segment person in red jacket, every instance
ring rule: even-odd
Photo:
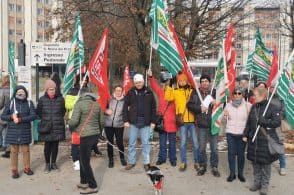
[[[164,99],[164,86],[162,89],[153,76],[152,78],[152,72],[150,68],[147,73],[149,77],[148,78],[150,85],[150,87],[154,92],[157,95],[159,104],[158,105],[158,114],[163,116],[164,132],[163,132],[159,134],[160,142],[160,148],[156,165],[160,165],[166,162],[167,156],[167,140],[168,138],[169,146],[169,159],[172,167],[177,165],[176,150],[176,135],[177,127],[175,121],[175,106],[174,102],[169,102]]]

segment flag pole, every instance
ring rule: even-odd
[[[153,54],[152,50],[153,52],[152,45],[153,44],[150,44],[150,48],[149,63],[148,70],[146,70],[145,75],[145,85],[147,86],[148,85],[147,76],[147,71],[150,70],[151,70],[152,64],[152,52]]]

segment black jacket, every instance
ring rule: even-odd
[[[264,117],[262,117],[264,111],[266,107],[268,101],[265,100],[252,106],[247,122],[244,133],[244,136],[248,138],[247,158],[255,163],[264,164],[269,164],[278,159],[278,155],[271,155],[268,148],[268,142],[266,136],[264,136],[260,129],[255,140],[252,144],[252,140],[257,127],[260,123],[260,125],[267,130],[266,131],[271,137],[277,141],[279,140],[275,130],[275,128],[279,127],[281,123],[281,119],[280,114],[276,106],[270,104],[268,109]]]
[[[201,102],[199,97],[195,89],[194,89],[187,104],[188,109],[195,114],[197,123],[197,126],[200,128],[210,128],[211,126],[211,125],[212,105],[209,106],[208,111],[207,113],[202,113],[201,110]],[[212,92],[212,97],[215,98],[216,92],[216,91],[214,88]],[[206,96],[200,91],[201,95],[203,99],[204,100]]]
[[[64,99],[60,94],[55,97],[56,98],[50,99],[46,92],[45,95],[40,98],[38,102],[37,109],[37,114],[40,118],[41,120],[50,121],[51,121],[52,125],[51,129],[50,134],[40,134],[39,137],[39,141],[60,141],[65,139],[65,125],[64,121],[65,109],[65,103]]]
[[[136,124],[138,110],[138,100],[137,91],[135,87],[133,87],[133,88],[129,90],[124,100],[125,100],[123,108],[123,120],[124,122],[128,122],[132,124]],[[152,91],[146,87],[144,87],[144,102],[140,102],[144,104],[144,125],[149,127],[150,123],[155,123],[156,119],[156,103],[154,95]]]

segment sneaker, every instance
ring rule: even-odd
[[[10,151],[6,151],[5,153],[1,155],[3,158],[10,158]]]
[[[51,166],[51,170],[58,170],[58,168],[56,164],[57,163],[52,163]]]
[[[80,192],[80,194],[91,194],[98,193],[98,189],[96,188],[86,188],[86,189]]]
[[[73,162],[74,168],[75,171],[79,171],[80,169],[80,164],[78,159],[76,162],[75,160],[74,164]]]
[[[156,165],[161,165],[165,163],[165,162],[158,160],[156,163]]]
[[[197,176],[203,176],[205,174],[206,170],[206,168],[202,166],[201,166],[198,172],[197,171]]]
[[[127,163],[124,158],[122,158],[120,159],[121,163],[122,166],[126,166],[127,164]]]
[[[199,163],[194,163],[194,169],[197,171],[199,171],[200,167]]]
[[[145,164],[144,166],[144,170],[147,172],[150,168],[150,164]]]
[[[33,175],[34,174],[32,170],[29,168],[25,168],[24,171],[25,174],[29,175]]]
[[[125,168],[125,170],[130,170],[135,167],[135,164],[128,164]]]
[[[179,166],[179,171],[183,172],[184,171],[185,171],[187,166],[186,163],[181,163]]]
[[[246,180],[244,176],[242,175],[244,174],[238,174],[238,179],[242,182],[246,182]]]
[[[280,168],[280,172],[278,173],[282,176],[285,176],[286,174],[286,169],[284,168]]]
[[[12,170],[12,178],[15,179],[16,179],[20,177],[18,171],[16,170]]]
[[[51,168],[49,163],[47,163],[44,170],[44,173],[47,174],[51,171]]]
[[[85,189],[89,187],[89,184],[85,183],[87,184],[84,184],[80,183],[76,185],[77,187],[77,188],[81,189]]]
[[[254,185],[250,186],[249,190],[252,191],[256,191],[260,189],[261,187],[261,186],[257,184],[252,184]]]
[[[220,177],[220,174],[217,168],[218,167],[214,167],[213,166],[212,171],[213,176],[218,177]]]
[[[232,182],[235,178],[236,180],[236,175],[234,174],[230,174],[228,178],[227,177],[227,182]]]
[[[268,189],[267,187],[261,187],[260,191],[260,195],[267,195]]]
[[[108,168],[113,168],[114,167],[114,163],[113,159],[110,159],[108,164]]]
[[[171,162],[171,166],[174,167],[178,166],[177,165],[177,162]]]

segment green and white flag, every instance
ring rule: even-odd
[[[63,91],[64,95],[73,87],[74,82],[74,78],[77,73],[77,72],[81,72],[80,70],[84,62],[84,43],[82,31],[80,16],[78,14],[76,22],[70,50],[69,55],[67,60],[67,64],[65,73],[64,78],[64,87]]]
[[[261,78],[265,81],[267,80],[270,73],[271,65],[272,63],[273,53],[270,49],[266,48],[262,40],[259,28],[257,28],[255,36],[255,50],[249,55],[247,60],[247,64],[246,68],[248,72],[251,72],[257,76]]]
[[[159,56],[161,64],[171,73],[175,76],[183,67],[183,65],[176,46],[176,43],[172,36],[168,26],[168,22],[169,18],[167,5],[166,0],[153,0],[150,11],[149,15],[152,21],[151,34],[151,46],[156,49]]]
[[[9,41],[9,68],[10,84],[10,96],[12,96],[16,85],[15,71],[14,56],[15,58],[14,43],[11,41]]]
[[[227,74],[227,68],[225,60],[224,62],[225,57],[224,48],[224,40],[223,42],[223,46],[221,50],[221,54],[218,63],[216,74],[215,86],[216,92],[216,100],[215,98],[216,103],[213,108],[212,112],[211,131],[212,135],[218,134],[220,132],[221,126],[221,119],[223,115],[223,106],[225,102],[229,99],[229,84]]]
[[[293,129],[294,127],[294,50],[293,50],[288,60],[287,64],[286,64],[278,82],[278,87],[277,92],[280,98],[284,101],[285,113],[286,119]]]

